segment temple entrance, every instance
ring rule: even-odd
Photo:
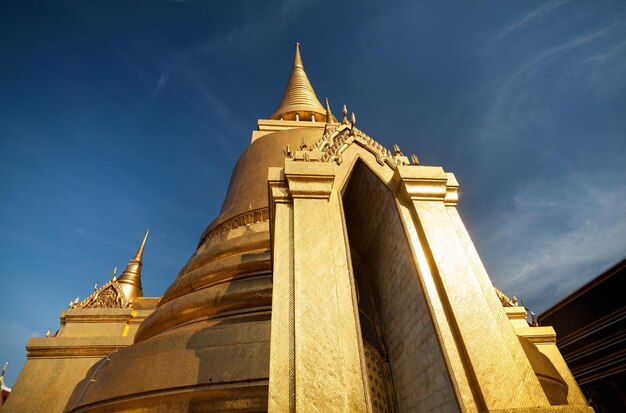
[[[379,312],[377,302],[371,288],[367,265],[361,258],[356,250],[352,249],[351,253],[353,270],[357,297],[362,340],[366,365],[367,385],[373,412],[388,413],[397,412],[397,406],[389,362],[386,347],[383,339]]]
[[[458,406],[424,295],[392,191],[361,161],[357,161],[343,194],[343,203],[352,261],[352,267],[358,303],[360,327],[365,358],[364,369],[373,412],[430,411],[437,405],[446,405],[454,410]]]

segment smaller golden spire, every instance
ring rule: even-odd
[[[138,250],[133,259],[131,259],[124,272],[117,280],[118,284],[122,290],[128,301],[131,301],[138,297],[142,296],[141,274],[143,253],[148,235],[151,230],[148,229]]]

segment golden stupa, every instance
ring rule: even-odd
[[[493,287],[456,209],[459,186],[453,174],[435,166],[420,166],[416,156],[406,157],[396,145],[391,151],[357,128],[355,116],[344,109],[341,121],[334,117],[327,100],[322,106],[306,76],[297,43],[294,64],[283,98],[270,119],[259,120],[249,145],[237,162],[221,212],[202,234],[197,249],[159,300],[141,297],[140,269],[144,243],[124,274],[105,287],[120,297],[121,308],[78,304],[62,313],[63,325],[57,337],[30,339],[26,376],[19,378],[5,411],[33,411],[34,404],[52,406],[48,411],[81,412],[212,412],[216,411],[331,412],[591,412],[556,346],[554,329],[528,325],[526,311]],[[71,368],[75,373],[62,379],[50,379]],[[45,389],[61,402],[49,404]],[[83,323],[69,334],[70,320]],[[117,326],[108,334],[102,333],[104,324]],[[28,400],[28,393],[38,393],[37,401]],[[80,354],[92,354],[81,365]]]

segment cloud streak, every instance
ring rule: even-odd
[[[626,173],[620,176],[608,173],[583,175],[574,172],[564,178],[553,182],[533,182],[515,194],[512,208],[495,215],[489,230],[480,232],[492,234],[488,238],[479,242],[481,250],[490,256],[491,274],[497,286],[504,291],[547,306],[579,287],[611,264],[625,255],[623,239],[626,239],[626,212],[623,207],[623,201],[626,197]]]
[[[530,113],[532,112],[533,98],[540,95],[544,101],[546,94],[544,81],[534,79],[543,73],[542,72],[551,67],[559,64],[561,59],[582,47],[604,37],[609,32],[609,28],[602,28],[590,33],[578,36],[560,44],[543,50],[529,57],[525,61],[521,61],[516,70],[499,80],[500,84],[495,88],[496,92],[486,113],[480,135],[483,142],[487,147],[493,140],[512,139],[516,138],[516,128],[520,122],[528,122]],[[579,70],[576,66],[565,66],[560,69],[560,78],[568,77]],[[553,91],[558,90],[553,84]],[[580,62],[585,59],[579,57]]]
[[[153,96],[155,96],[161,95],[160,94],[167,83],[169,79],[169,73],[162,73],[159,78],[154,90],[153,91]]]
[[[547,15],[556,9],[568,2],[568,0],[561,0],[559,1],[550,2],[539,7],[533,10],[517,20],[507,27],[501,34],[497,36],[497,40],[500,40],[514,32],[521,29],[535,21]]]
[[[248,48],[260,43],[272,33],[283,30],[295,21],[309,4],[310,0],[283,0],[280,5],[277,12],[272,7],[271,14],[263,18],[259,18],[240,24],[229,31],[220,35],[213,37],[200,46],[192,50],[189,54],[196,55],[210,55],[227,48]]]

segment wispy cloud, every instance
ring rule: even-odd
[[[495,139],[512,139],[516,137],[515,128],[522,122],[528,122],[534,99],[539,94],[546,100],[545,81],[534,82],[535,78],[547,69],[558,64],[562,58],[569,56],[570,60],[575,62],[585,60],[579,56],[571,58],[570,54],[587,45],[603,37],[609,32],[609,28],[602,28],[595,31],[580,35],[555,46],[543,49],[521,61],[519,65],[512,73],[500,79],[496,89],[496,93],[486,113],[480,136],[485,146]],[[577,66],[570,64],[559,68],[562,79],[579,70]],[[558,90],[552,84],[553,93]]]
[[[599,53],[589,57],[588,60],[590,61],[603,63],[617,56],[626,46],[626,40],[610,48]]]
[[[154,89],[153,92],[153,96],[158,96],[167,83],[169,79],[169,73],[162,73],[159,78],[157,84]]]
[[[605,42],[605,45],[588,58],[581,64],[580,71],[584,71],[588,74],[587,79],[593,85],[596,92],[602,96],[610,96],[623,91],[624,85],[626,85],[626,41],[618,41],[624,38],[626,23],[614,30],[612,41]]]
[[[212,114],[220,122],[212,124],[210,129],[224,125],[228,125],[228,132],[240,135],[247,132],[247,125],[232,108],[226,105],[207,84],[205,66],[201,61],[225,50],[247,50],[255,47],[268,39],[272,34],[284,30],[301,16],[306,7],[310,4],[310,0],[283,0],[275,7],[267,8],[267,14],[262,16],[256,16],[243,22],[227,31],[216,35],[195,46],[191,46],[188,50],[169,58],[168,67],[173,76],[180,74],[184,77],[185,81],[191,84],[199,95],[208,112]],[[214,138],[215,143],[225,152],[234,157],[238,154],[234,150],[232,140],[224,132],[217,133],[213,130],[207,130]],[[161,77],[154,91],[160,91],[169,79]]]
[[[208,40],[203,44],[189,52],[192,54],[199,54],[203,55],[212,54],[218,51],[228,48],[249,48],[259,44],[271,34],[283,30],[291,24],[302,14],[304,10],[311,2],[310,0],[283,0],[277,9],[271,7],[271,12],[263,18],[259,17],[236,26],[229,31],[216,36]]]
[[[499,288],[510,294],[516,294],[540,307],[535,309],[540,311],[570,293],[626,254],[624,243],[626,236],[626,212],[623,207],[623,202],[626,197],[626,174],[619,175],[609,174],[581,175],[577,173],[572,174],[553,182],[533,182],[515,194],[512,207],[508,210],[494,215],[493,220],[481,232],[491,234],[489,238],[479,241],[481,251],[487,254],[492,277]]]
[[[508,26],[501,34],[497,36],[497,40],[500,40],[514,32],[523,28],[529,24],[547,15],[554,10],[568,2],[570,0],[558,0],[560,1],[555,1],[544,4],[528,13],[517,20]]]

